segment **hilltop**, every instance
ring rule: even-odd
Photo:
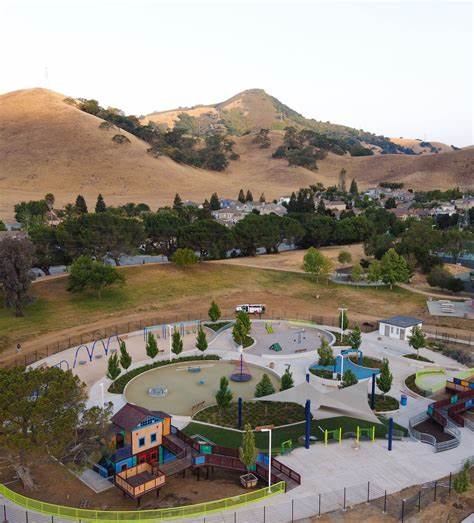
[[[249,189],[257,196],[262,192],[270,199],[290,193],[297,188],[318,182],[328,185],[336,183],[339,170],[344,167],[347,171],[349,179],[355,176],[361,188],[383,181],[403,181],[409,186],[420,189],[474,186],[474,148],[468,148],[450,152],[418,156],[399,154],[390,154],[359,157],[328,155],[326,159],[318,161],[318,171],[291,166],[283,159],[272,159],[272,152],[282,143],[283,133],[276,128],[268,134],[272,145],[264,150],[256,144],[252,133],[233,136],[234,148],[241,158],[231,162],[224,172],[209,171],[178,163],[165,156],[155,158],[147,152],[149,145],[135,136],[77,108],[67,96],[44,89],[29,89],[12,92],[0,97],[0,216],[11,220],[14,204],[19,201],[38,198],[49,192],[54,193],[60,206],[73,201],[78,193],[83,194],[90,204],[94,202],[98,192],[102,192],[109,204],[121,204],[131,201],[149,203],[152,208],[170,203],[177,191],[185,199],[200,202],[216,190],[221,197],[236,197],[240,188]],[[248,113],[257,127],[269,123],[267,101],[262,106],[257,103],[258,98],[252,95],[251,99],[256,109]],[[238,106],[242,103],[238,97],[224,103]]]

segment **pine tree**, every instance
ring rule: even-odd
[[[465,461],[461,470],[455,477],[453,484],[454,490],[459,494],[465,493],[469,490],[470,486],[470,473],[471,463],[469,459]]]
[[[255,391],[255,397],[261,397],[269,395],[274,393],[275,391],[274,387],[268,375],[265,373],[262,377],[260,381],[257,385]]]
[[[103,197],[102,194],[99,194],[97,200],[95,210],[96,214],[97,213],[105,212],[107,208]]]
[[[326,213],[326,207],[323,198],[321,198],[318,203],[317,210],[316,208],[316,213],[320,215],[325,215]]]
[[[82,195],[78,195],[75,202],[75,209],[77,213],[82,214],[87,214],[88,210],[87,205],[85,199]]]
[[[54,195],[51,193],[47,193],[44,198],[45,201],[50,212],[51,211],[52,211],[54,207],[55,199]]]
[[[152,332],[148,332],[147,338],[146,349],[146,354],[152,359],[156,357],[158,353],[158,348],[156,340]]]
[[[261,203],[266,203],[266,199],[264,194],[263,192],[260,196],[259,201]]]
[[[206,336],[206,334],[202,328],[203,327],[200,327],[197,334],[196,343],[196,348],[203,352],[208,348],[208,344]]]
[[[221,207],[220,201],[216,192],[211,195],[210,202],[210,206],[211,210],[219,210]]]
[[[289,367],[287,367],[284,374],[282,375],[281,382],[281,386],[280,391],[283,391],[293,387],[294,385],[294,381],[292,375],[292,374],[289,369]]]
[[[215,301],[212,301],[208,313],[210,320],[214,322],[218,321],[221,316],[221,312],[219,307]]]
[[[344,388],[354,385],[358,383],[358,379],[354,373],[351,369],[347,369],[343,374],[342,383],[341,385],[343,389]]]
[[[243,311],[239,311],[236,316],[238,321],[242,324],[242,331],[246,337],[249,334],[251,330],[251,322],[249,314]]]
[[[243,346],[243,345],[245,338],[244,330],[242,324],[238,319],[233,326],[232,335],[234,342],[239,346]]]
[[[229,382],[226,376],[222,376],[220,380],[220,386],[215,396],[216,402],[218,407],[220,411],[227,409],[230,405],[232,401],[233,395],[229,387]]]
[[[380,265],[381,275],[382,281],[390,286],[391,290],[394,284],[401,282],[407,282],[410,276],[410,272],[408,266],[404,257],[400,255],[391,247],[382,257]]]
[[[182,210],[183,206],[183,203],[181,198],[179,194],[177,192],[176,194],[173,203],[173,208],[175,211],[179,211]]]
[[[183,342],[180,335],[179,331],[175,329],[172,335],[172,352],[176,355],[178,356],[183,350]]]
[[[238,201],[242,203],[245,203],[245,195],[243,191],[243,189],[240,189],[238,197]]]
[[[120,356],[120,364],[124,370],[129,368],[132,362],[132,360],[131,355],[128,353],[125,342],[126,341],[120,340],[119,344]]]
[[[351,182],[350,189],[349,191],[352,196],[357,196],[358,194],[358,188],[357,183],[354,178],[353,178]]]
[[[248,190],[245,197],[245,201],[248,202],[253,202],[253,196],[251,191],[249,190]]]
[[[339,191],[345,193],[346,191],[346,178],[347,172],[344,168],[340,170],[338,181],[338,187]]]
[[[329,366],[334,364],[334,357],[332,348],[328,343],[327,339],[323,338],[321,345],[317,350],[319,358],[318,363],[324,366]]]
[[[382,363],[380,375],[376,380],[377,386],[382,392],[384,396],[390,391],[392,385],[393,377],[389,367],[389,362],[387,358],[384,358]]]
[[[107,376],[110,380],[114,380],[120,375],[121,371],[119,363],[118,355],[119,354],[115,353],[110,356],[110,357],[108,361],[108,365]]]
[[[247,423],[245,426],[245,431],[242,437],[242,445],[239,449],[239,456],[242,463],[246,466],[247,470],[250,470],[255,465],[258,455],[258,449],[256,448],[255,435],[252,430],[251,425]]]
[[[349,342],[352,348],[356,349],[360,349],[359,348],[362,342],[361,331],[359,327],[360,326],[356,326],[352,331],[349,336]]]

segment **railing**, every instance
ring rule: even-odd
[[[301,475],[296,472],[282,463],[276,459],[272,457],[272,467],[274,468],[297,483],[301,485]]]
[[[423,412],[409,419],[409,432],[410,436],[419,441],[433,446],[435,452],[442,452],[456,447],[460,444],[461,438],[461,431],[448,419],[444,418],[445,423],[444,428],[444,432],[452,436],[452,439],[448,440],[449,441],[438,442],[434,436],[421,432],[414,428],[417,425],[430,418],[431,416],[425,412]]]
[[[86,522],[93,521],[151,521],[177,519],[196,517],[202,517],[209,513],[236,508],[265,499],[271,496],[285,491],[285,482],[281,481],[268,487],[237,496],[198,504],[176,507],[151,510],[129,511],[111,511],[82,509],[52,504],[26,497],[11,490],[4,485],[0,483],[0,495],[24,509],[38,512],[50,516]]]
[[[419,441],[425,443],[429,444],[435,447],[436,443],[436,438],[429,434],[423,433],[414,428],[418,424],[429,419],[431,417],[425,412],[423,412],[409,419],[409,424],[409,428],[408,426],[410,436]]]

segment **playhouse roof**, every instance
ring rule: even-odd
[[[112,423],[118,427],[126,431],[130,431],[150,416],[164,419],[165,418],[171,418],[170,415],[160,411],[151,411],[145,408],[128,403],[118,411],[111,419]]]
[[[413,326],[421,324],[422,320],[413,317],[407,316],[394,316],[387,319],[380,320],[380,323],[384,323],[403,328],[407,328]]]

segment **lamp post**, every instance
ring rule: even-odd
[[[268,491],[270,494],[271,488],[271,472],[272,452],[272,429],[270,428],[263,427],[259,429],[259,431],[264,432],[268,432],[269,436],[269,452],[268,457],[269,455],[268,472]]]
[[[102,381],[99,385],[100,386],[101,394],[101,409],[104,409],[104,385]]]
[[[172,359],[172,332],[171,328],[172,328],[171,324],[168,324],[169,334],[169,360],[171,363]]]
[[[344,333],[344,321],[345,311],[347,311],[347,308],[341,307],[338,308],[341,318],[340,330],[341,328],[341,343],[342,345],[342,340]]]

